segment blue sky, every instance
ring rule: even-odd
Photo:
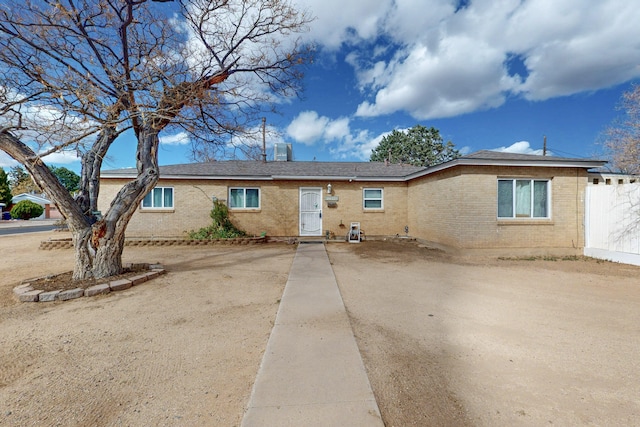
[[[605,129],[620,112],[616,108],[623,93],[640,80],[640,7],[628,0],[448,0],[294,0],[298,5],[316,17],[304,39],[318,46],[315,62],[307,69],[301,99],[290,100],[279,105],[280,114],[266,116],[269,133],[267,144],[270,158],[274,141],[292,143],[295,160],[343,161],[365,161],[383,136],[394,129],[405,129],[418,124],[439,129],[443,137],[465,153],[486,149],[499,149],[525,153],[539,153],[546,134],[548,149],[555,155],[574,157],[601,157],[598,141]],[[180,135],[162,134],[159,164],[189,163],[189,143]],[[130,138],[116,144],[105,164],[106,169],[135,166]],[[79,171],[79,162],[71,156],[58,155],[48,161]],[[0,166],[10,166],[11,162],[0,153]]]

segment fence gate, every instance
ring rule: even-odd
[[[592,257],[630,264],[640,265],[640,183],[635,183],[615,185],[588,185],[586,190],[585,223],[585,247],[584,254]]]

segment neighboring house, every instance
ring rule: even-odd
[[[35,219],[59,219],[63,217],[56,207],[51,201],[44,197],[28,193],[22,193],[12,198],[12,204],[14,205],[23,200],[29,200],[40,205],[44,208],[43,214]]]
[[[209,225],[213,198],[226,200],[234,224],[252,234],[275,236],[346,236],[351,222],[359,222],[367,237],[384,236],[408,236],[450,249],[479,250],[495,249],[500,252],[580,253],[584,245],[584,199],[588,169],[602,166],[605,162],[601,161],[481,151],[429,168],[378,162],[360,162],[224,161],[167,166],[160,166],[160,179],[156,187],[144,200],[126,230],[129,237],[182,237],[189,231]],[[99,207],[105,210],[117,191],[137,174],[134,169],[102,171]]]

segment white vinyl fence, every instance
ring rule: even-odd
[[[630,264],[640,265],[640,183],[629,183],[618,185],[588,185],[586,193],[585,231],[585,247],[584,254],[592,257]]]

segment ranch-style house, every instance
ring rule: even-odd
[[[585,193],[589,170],[603,166],[606,162],[597,160],[479,151],[433,167],[425,167],[379,162],[255,161],[221,161],[161,166],[159,183],[143,201],[129,224],[126,236],[152,238],[185,237],[188,232],[211,224],[210,214],[213,199],[225,200],[235,225],[251,234],[273,237],[325,237],[342,239],[347,235],[351,222],[358,222],[368,239],[392,236],[410,237],[437,247],[468,252],[547,254],[581,254],[584,246]],[[137,174],[134,168],[102,171],[99,207],[104,211],[117,191]]]

